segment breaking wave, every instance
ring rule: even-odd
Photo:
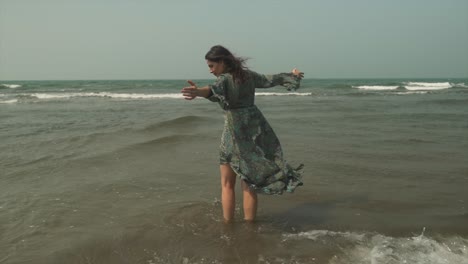
[[[464,83],[459,83],[455,84],[448,82],[404,82],[399,85],[365,85],[351,86],[354,88],[362,90],[381,91],[397,90],[418,91],[427,91],[442,90],[452,88],[468,88]]]
[[[435,83],[427,82],[407,82],[404,87],[408,90],[439,90],[446,89],[454,87],[453,86],[451,83],[447,82],[433,82]]]
[[[22,87],[21,85],[17,84],[0,84],[0,88],[5,88],[14,89]]]
[[[309,241],[316,246],[316,244],[335,245],[339,250],[341,254],[336,254],[329,263],[337,264],[352,263],[393,263],[434,264],[451,263],[468,264],[468,239],[457,236],[450,237],[432,238],[424,235],[424,229],[422,235],[411,237],[392,237],[379,234],[356,232],[339,232],[324,230],[312,230],[314,231],[303,232],[295,234],[284,234],[284,243],[294,243],[294,241]]]

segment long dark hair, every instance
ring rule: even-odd
[[[238,57],[234,56],[229,50],[224,47],[220,45],[216,45],[211,48],[205,55],[205,59],[215,62],[224,62],[226,72],[232,74],[233,78],[236,83],[242,83],[246,81],[248,77],[246,71],[249,69],[245,65],[246,58]]]

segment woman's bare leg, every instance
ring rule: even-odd
[[[242,180],[243,198],[243,199],[244,220],[249,221],[254,221],[256,216],[257,208],[258,201],[256,192],[249,188],[248,184]]]
[[[221,181],[222,195],[221,193],[222,198],[223,216],[225,222],[229,222],[233,220],[234,216],[235,208],[235,191],[236,175],[228,163],[220,165]]]

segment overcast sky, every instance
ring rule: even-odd
[[[289,72],[294,66],[305,72],[307,78],[405,78],[468,77],[468,1],[462,0],[236,0],[228,1],[210,0],[0,0],[0,80],[85,79],[183,79],[212,78],[203,57],[210,47],[217,44],[224,45],[237,55],[250,58],[248,65],[251,69],[263,73]]]

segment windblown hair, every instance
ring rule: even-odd
[[[220,45],[216,45],[209,50],[205,56],[205,59],[215,62],[224,62],[226,72],[232,74],[234,81],[239,84],[243,83],[247,80],[248,76],[247,72],[248,68],[245,66],[246,58],[238,57],[234,56],[229,50],[224,47]]]

